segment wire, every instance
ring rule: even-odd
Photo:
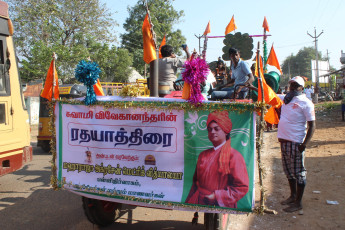
[[[291,44],[293,45],[282,46],[274,47],[278,49],[280,48],[283,48],[296,46],[300,46],[301,45],[315,43],[313,42],[303,42],[305,43]]]

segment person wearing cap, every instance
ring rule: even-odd
[[[305,157],[305,150],[307,145],[311,139],[315,130],[315,117],[314,104],[303,94],[304,80],[301,76],[296,76],[289,81],[289,92],[285,95],[278,95],[284,102],[281,108],[281,114],[277,134],[281,147],[282,160],[283,168],[288,180],[290,188],[290,196],[285,200],[280,203],[289,206],[283,210],[287,212],[294,212],[302,209],[302,199],[306,183],[306,170],[304,165]]]
[[[237,208],[237,202],[248,192],[249,186],[249,179],[244,158],[239,152],[231,147],[230,132],[232,128],[232,124],[227,111],[216,111],[209,114],[207,121],[208,138],[212,143],[214,147],[201,152],[198,158],[197,164],[193,178],[193,183],[188,196],[187,197],[185,203],[199,204],[204,205],[213,205],[222,207]]]
[[[212,92],[211,98],[214,100],[226,99],[230,99],[234,93],[235,89],[237,94],[239,94],[239,98],[241,99],[245,98],[248,93],[248,85],[249,86],[253,87],[252,82],[254,81],[254,77],[252,73],[248,64],[240,59],[240,52],[234,48],[229,48],[229,54],[231,61],[231,78],[229,82],[222,86],[219,86],[217,90]],[[245,85],[246,87],[239,85]]]
[[[177,58],[173,50],[173,47],[169,45],[165,45],[161,47],[161,51],[162,57],[159,61],[159,70],[158,79],[160,83],[168,83],[170,88],[170,90],[174,90],[173,83],[177,78],[176,74],[178,68],[182,68],[186,60],[184,59]],[[187,60],[189,60],[191,55],[190,55],[189,51],[188,46],[183,46],[183,50],[185,51],[187,58]]]

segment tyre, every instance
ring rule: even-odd
[[[121,206],[123,206],[119,203],[112,202],[82,197],[82,200],[84,212],[88,220],[92,223],[102,227],[110,225],[115,222],[116,219],[119,218],[120,214]]]
[[[41,149],[45,152],[49,153],[51,149],[50,145],[50,141],[48,140],[46,140],[42,142]]]
[[[206,230],[227,230],[230,222],[229,219],[229,214],[215,213],[205,213],[204,216],[204,225]]]

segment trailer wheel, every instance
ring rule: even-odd
[[[204,216],[204,225],[206,230],[227,230],[230,222],[229,219],[229,214],[215,213],[205,213]]]
[[[45,152],[49,153],[51,148],[50,145],[50,141],[48,140],[44,140],[46,141],[43,141],[41,145],[41,149]]]
[[[103,227],[112,224],[119,216],[121,208],[121,204],[119,203],[112,202],[82,197],[83,206],[84,212],[89,221],[92,223]]]

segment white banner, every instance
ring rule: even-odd
[[[60,112],[63,121],[61,129],[63,133],[62,137],[62,151],[67,154],[59,155],[62,169],[61,177],[66,183],[65,188],[70,183],[111,192],[116,187],[116,194],[133,196],[150,199],[181,202],[183,189],[184,161],[184,135],[177,130],[184,130],[184,112],[175,110],[167,113],[163,112],[135,109],[106,109],[100,106],[92,107],[64,104]]]

